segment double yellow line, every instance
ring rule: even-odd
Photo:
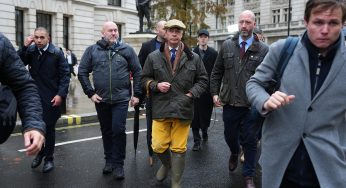
[[[67,120],[67,124],[70,125],[80,125],[81,123],[81,116],[72,114],[70,115],[63,115],[62,118]]]

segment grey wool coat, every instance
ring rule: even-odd
[[[266,92],[263,87],[267,81],[271,79],[274,71],[278,63],[279,56],[284,44],[284,39],[270,45],[270,51],[249,81],[248,81],[246,89],[249,100],[266,118],[263,125],[261,145],[262,145],[262,151],[260,161],[262,168],[262,187],[267,188],[277,188],[279,187],[288,164],[299,144],[302,139],[310,157],[321,187],[324,188],[333,188],[346,187],[346,119],[345,115],[346,111],[346,54],[345,43],[342,41],[337,51],[329,73],[317,94],[311,100],[309,62],[308,52],[304,45],[300,41],[297,45],[293,55],[290,59],[281,80],[281,85],[279,90],[289,95],[295,95],[294,101],[290,104],[267,114],[266,115],[262,108],[265,102],[270,97]]]

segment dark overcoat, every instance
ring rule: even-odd
[[[57,120],[61,115],[60,111],[60,107],[53,107],[51,100],[57,95],[61,96],[63,99],[67,97],[69,83],[70,79],[70,73],[68,64],[65,59],[63,52],[52,44],[51,43],[45,52],[41,55],[36,45],[32,45],[28,47],[24,47],[17,52],[26,66],[28,64],[30,73],[38,87],[43,109],[43,118],[46,120]]]
[[[208,46],[202,59],[205,68],[208,74],[208,87],[206,91],[202,94],[201,94],[200,98],[195,99],[194,106],[195,111],[194,116],[194,118],[191,125],[192,128],[200,128],[203,130],[208,128],[210,124],[210,120],[212,112],[213,107],[213,103],[212,96],[211,96],[209,88],[210,86],[209,82],[211,73],[216,59],[218,54],[216,50]],[[195,47],[193,51],[199,55],[201,57],[200,51],[198,47]]]

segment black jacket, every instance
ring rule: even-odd
[[[0,82],[5,85],[7,85],[11,88],[15,95],[17,100],[18,106],[18,110],[22,123],[23,132],[24,131],[32,129],[36,129],[41,131],[45,134],[45,125],[42,119],[42,109],[37,87],[34,83],[34,81],[25,67],[21,61],[14,48],[8,39],[4,35],[0,33]]]
[[[60,106],[52,106],[51,100],[57,95],[63,98],[66,98],[68,91],[70,79],[70,71],[69,67],[61,50],[50,43],[46,51],[41,55],[36,45],[32,45],[28,47],[24,47],[20,50],[18,52],[21,58],[25,65],[29,65],[29,71],[35,82],[38,87],[42,105],[43,109],[43,117],[47,125],[49,123],[55,124],[55,122],[61,115],[61,111]]]
[[[71,58],[72,64],[70,65],[75,66],[77,63],[77,59],[75,54],[71,52]],[[66,58],[66,62],[68,62],[68,59],[66,55],[65,60]]]
[[[143,43],[138,55],[139,61],[143,69],[146,60],[149,54],[154,51],[156,50],[156,45],[157,37],[154,38],[149,41]]]
[[[253,43],[249,47],[246,52],[243,58],[241,60],[240,58],[239,32],[237,35],[232,38],[227,40],[223,43],[216,60],[212,72],[210,79],[210,91],[212,95],[219,95],[220,98],[223,105],[230,104],[228,105],[239,107],[250,107],[250,104],[247,98],[246,91],[245,92],[246,83],[253,74],[254,74],[257,67],[262,61],[266,55],[268,51],[268,46],[258,40],[258,38],[254,33],[254,38]]]
[[[215,63],[215,61],[217,57],[218,53],[215,49],[208,46],[204,56],[202,60],[204,64],[204,66],[208,74],[208,83],[210,83],[210,79],[211,73]],[[198,45],[196,48],[194,48],[193,52],[197,53],[200,57],[201,56]],[[209,86],[211,84],[208,84],[207,92],[209,92]]]
[[[130,72],[132,73],[133,79],[133,88],[135,97],[140,98],[141,94],[140,78],[141,74],[141,67],[139,63],[138,58],[133,48],[128,45],[121,42],[121,41],[115,46],[109,47],[101,40],[95,44],[87,48],[81,59],[78,72],[78,78],[86,95],[90,98],[95,94],[97,94],[102,98],[102,102],[113,103],[129,101],[131,97],[131,91]],[[93,83],[94,87],[93,88],[89,79],[89,74],[92,72],[93,78]]]

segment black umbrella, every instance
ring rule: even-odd
[[[133,138],[134,139],[133,142],[134,140],[133,144],[134,142],[135,156],[137,152],[136,153],[138,141],[139,127],[139,117],[140,109],[139,111],[140,106],[139,104],[134,107],[135,111],[134,118],[134,124],[133,133],[134,131]]]

